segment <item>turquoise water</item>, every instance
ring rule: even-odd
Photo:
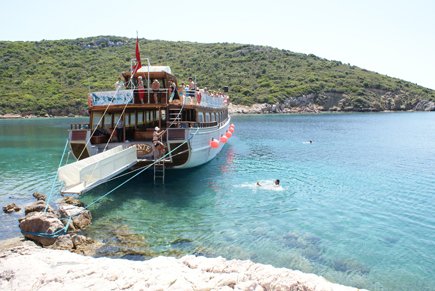
[[[187,171],[173,171],[168,174],[166,185],[153,185],[151,174],[144,174],[119,189],[91,209],[94,219],[87,234],[108,244],[100,251],[100,255],[111,255],[137,259],[158,255],[180,255],[189,253],[243,259],[319,274],[334,282],[374,290],[435,290],[435,113],[378,113],[373,114],[349,114],[242,116],[232,118],[236,127],[235,134],[218,157],[206,165]],[[31,194],[35,191],[48,193],[65,143],[66,131],[73,119],[42,119],[38,120],[0,120],[0,201],[2,205],[12,202],[23,205],[31,200]],[[16,220],[21,214],[5,215],[1,214],[0,239],[19,235]],[[96,188],[81,199],[89,203],[127,178],[122,178]],[[272,187],[273,179],[280,179],[282,187]],[[255,186],[258,180],[263,186]]]

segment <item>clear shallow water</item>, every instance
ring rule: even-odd
[[[243,259],[316,273],[334,282],[374,290],[435,290],[435,144],[435,113],[379,113],[374,114],[277,115],[269,116],[243,116],[234,118],[236,129],[235,134],[218,157],[206,165],[189,171],[173,171],[168,174],[166,185],[152,185],[152,174],[145,174],[115,192],[91,209],[94,219],[88,234],[109,244],[101,251],[101,255],[121,255],[134,259],[157,255],[179,255],[189,253]],[[32,200],[30,195],[35,191],[48,193],[65,143],[66,132],[72,119],[40,120],[0,120],[0,201],[3,205],[11,201],[24,204]],[[0,238],[5,238],[18,235],[17,222],[18,214],[11,215],[1,214]],[[89,203],[121,182],[116,180],[92,190],[81,199]],[[277,178],[281,180],[282,188],[274,188],[271,184]],[[259,180],[263,187],[254,186]]]

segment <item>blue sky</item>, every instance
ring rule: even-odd
[[[403,79],[435,90],[435,0],[415,0],[411,1],[397,0],[298,0],[239,1],[235,0],[205,1],[180,1],[172,0],[160,1],[128,0],[122,1],[104,0],[76,0],[70,1],[54,0],[22,1],[2,1],[0,15],[0,40],[17,41],[38,41],[44,39],[72,39],[91,36],[108,35],[135,37],[137,30],[140,38],[207,43],[223,42],[262,45],[308,54],[312,54],[331,60],[336,60],[390,76]]]

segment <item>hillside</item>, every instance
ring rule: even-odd
[[[400,110],[415,109],[421,100],[435,101],[435,91],[398,79],[389,77],[336,61],[331,61],[314,56],[262,46],[223,43],[213,44],[205,44],[186,42],[152,41],[141,38],[140,43],[142,63],[146,64],[146,56],[153,65],[169,65],[179,81],[186,81],[189,76],[196,76],[199,86],[216,90],[229,85],[231,99],[234,104],[250,105],[255,103],[286,104],[285,106],[306,106],[307,102],[315,105],[320,110],[359,111]],[[91,91],[113,89],[120,72],[128,70],[135,51],[135,39],[109,36],[101,36],[81,39],[32,42],[14,42],[0,41],[0,114],[13,113],[42,115],[46,114],[57,115],[78,114],[86,113],[87,92]]]

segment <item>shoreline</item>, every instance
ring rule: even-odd
[[[17,237],[0,241],[0,287],[5,290],[28,290],[42,288],[56,290],[72,286],[76,289],[99,289],[102,285],[106,289],[129,289],[138,290],[143,288],[157,290],[209,290],[213,289],[262,290],[278,289],[283,290],[330,290],[349,291],[364,290],[329,282],[324,277],[284,268],[276,268],[270,265],[261,264],[246,260],[228,260],[221,257],[210,258],[188,255],[179,258],[159,256],[145,261],[136,261],[103,257],[98,258],[85,256],[62,250],[56,250],[39,247],[31,241]]]
[[[397,112],[431,112],[435,111],[435,102],[429,102],[429,106],[426,108],[422,106],[407,110],[371,110],[367,109],[355,110],[343,110],[336,107],[329,110],[326,110],[321,106],[314,104],[310,104],[303,106],[288,107],[282,103],[273,104],[263,103],[257,103],[250,106],[230,103],[228,107],[229,113],[233,115],[258,114],[311,114],[334,113],[374,113]],[[85,115],[54,116],[46,114],[45,116],[39,116],[31,114],[27,115],[15,114],[4,114],[0,115],[0,119],[16,119],[49,118],[71,118],[88,117]]]

